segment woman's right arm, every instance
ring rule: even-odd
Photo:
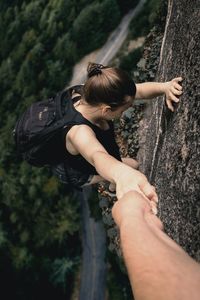
[[[140,192],[151,200],[157,201],[157,195],[154,188],[148,181],[146,177],[139,171],[135,170],[114,158],[113,156],[109,155],[101,143],[97,140],[95,135],[93,131],[89,126],[85,125],[76,125],[71,128],[67,135],[66,140],[70,142],[77,151],[79,153],[91,164],[94,166],[98,174],[110,182],[115,183],[116,185],[117,199],[121,198],[124,194],[131,190],[135,190]]]

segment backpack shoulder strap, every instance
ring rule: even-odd
[[[72,86],[67,89],[64,90],[62,95],[61,98],[62,98],[61,103],[62,101],[61,105],[64,109],[63,120],[65,124],[65,125],[86,124],[90,126],[91,128],[91,122],[90,122],[81,115],[74,107],[73,103],[73,99],[82,96],[83,92],[83,86],[85,85],[74,85],[76,86]]]

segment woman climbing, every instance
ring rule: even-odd
[[[80,124],[67,127],[63,130],[64,143],[66,150],[65,160],[67,161],[66,175],[69,181],[76,187],[81,187],[87,184],[94,184],[103,180],[107,180],[111,183],[110,187],[111,191],[116,185],[116,194],[119,199],[127,192],[131,190],[137,190],[151,200],[157,202],[157,195],[154,188],[143,174],[137,170],[138,164],[134,159],[120,157],[119,149],[114,138],[113,120],[119,118],[125,110],[132,106],[135,99],[144,99],[153,98],[165,94],[168,108],[173,111],[173,102],[179,102],[178,96],[182,94],[182,88],[180,84],[181,77],[162,83],[154,82],[135,84],[128,74],[120,69],[101,65],[102,64],[89,63],[87,70],[88,74],[88,78],[83,87],[82,96],[77,99],[73,104],[73,109],[85,119],[87,120],[87,124]]]

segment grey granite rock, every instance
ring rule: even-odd
[[[200,1],[180,0],[174,1],[170,0],[168,6],[168,13],[163,41],[161,49],[159,68],[156,79],[159,81],[166,81],[170,80],[174,77],[182,76],[184,79],[182,84],[184,93],[180,98],[180,103],[176,105],[174,114],[166,108],[165,102],[163,97],[154,100],[151,105],[147,107],[146,116],[143,120],[140,129],[140,148],[138,156],[141,165],[140,169],[146,174],[152,184],[156,186],[160,201],[159,206],[159,215],[164,223],[166,232],[188,252],[191,256],[200,262],[200,78]]]

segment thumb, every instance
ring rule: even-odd
[[[156,192],[155,187],[148,182],[147,181],[144,185],[140,186],[141,190],[148,199],[148,200],[153,201],[156,203],[158,203],[158,196]]]

